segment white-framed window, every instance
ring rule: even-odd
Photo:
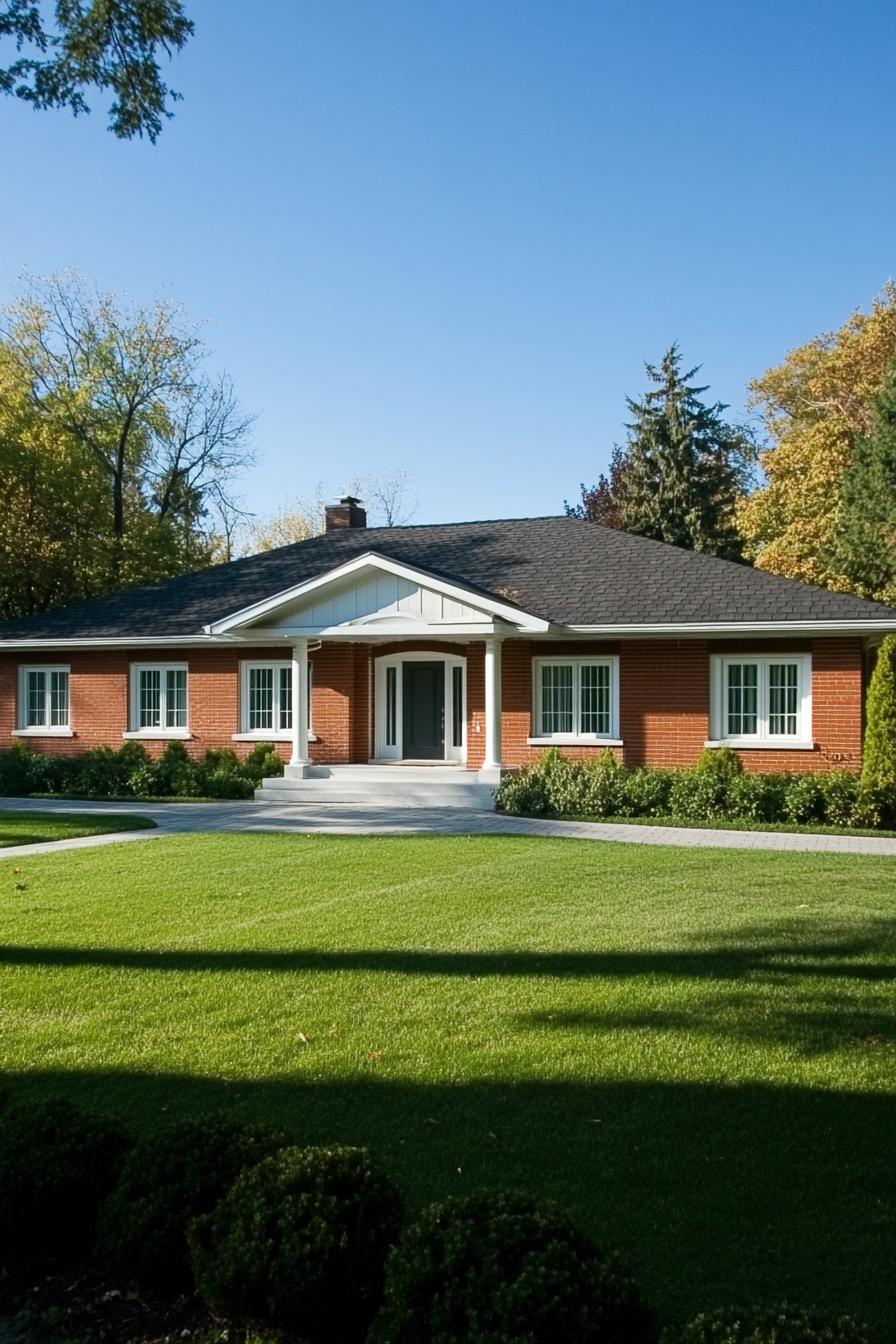
[[[188,665],[183,663],[149,664],[131,664],[129,720],[129,736],[166,737],[188,736]]]
[[[292,731],[292,662],[278,661],[242,662],[240,666],[240,732],[234,736],[240,738],[250,737],[266,740],[289,737]],[[308,662],[308,712],[309,738],[313,733],[311,713],[312,663]]]
[[[575,742],[619,741],[619,661],[617,657],[540,657],[533,660],[533,735],[530,741]]]
[[[19,673],[17,716],[17,733],[22,734],[45,735],[70,735],[70,696],[69,691],[70,669],[68,665],[20,666]]]
[[[807,654],[781,654],[769,655],[739,654],[712,657],[711,666],[711,742],[744,747],[812,747],[811,689],[811,656]]]

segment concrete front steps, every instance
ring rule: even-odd
[[[255,793],[255,800],[266,803],[305,805],[341,804],[380,807],[449,807],[488,811],[493,809],[497,777],[448,765],[396,765],[286,766],[283,777],[265,778]]]

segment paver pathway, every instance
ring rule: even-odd
[[[137,813],[155,820],[159,829],[122,832],[0,849],[0,858],[16,859],[31,855],[196,832],[219,831],[261,831],[334,834],[499,834],[559,837],[693,848],[714,848],[889,855],[896,857],[896,838],[773,832],[756,832],[521,818],[494,813],[451,808],[398,808],[335,804],[308,806],[247,802],[139,804],[36,800],[0,798],[0,809],[55,812],[104,813]]]

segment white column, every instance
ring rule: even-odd
[[[289,765],[295,767],[307,767],[310,763],[308,747],[308,638],[295,639],[292,648],[292,753]]]
[[[495,636],[485,639],[485,757],[482,769],[487,770],[501,770],[501,640]]]

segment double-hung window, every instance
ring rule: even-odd
[[[272,661],[262,663],[246,662],[241,665],[241,697],[240,736],[255,736],[265,739],[289,736],[293,726],[292,663],[288,661]],[[312,665],[308,663],[308,712],[309,734],[311,733],[311,693]]]
[[[807,654],[794,655],[734,655],[714,658],[712,664],[712,737],[714,741],[746,747],[753,746],[808,747],[812,742],[811,705],[811,657]]]
[[[575,742],[618,738],[618,659],[614,657],[599,658],[538,658],[534,660],[533,711],[533,738]]]
[[[187,664],[133,664],[131,671],[130,730],[132,734],[150,736],[187,736],[188,730]]]
[[[17,730],[23,733],[69,735],[70,731],[69,666],[20,667],[17,721]]]

